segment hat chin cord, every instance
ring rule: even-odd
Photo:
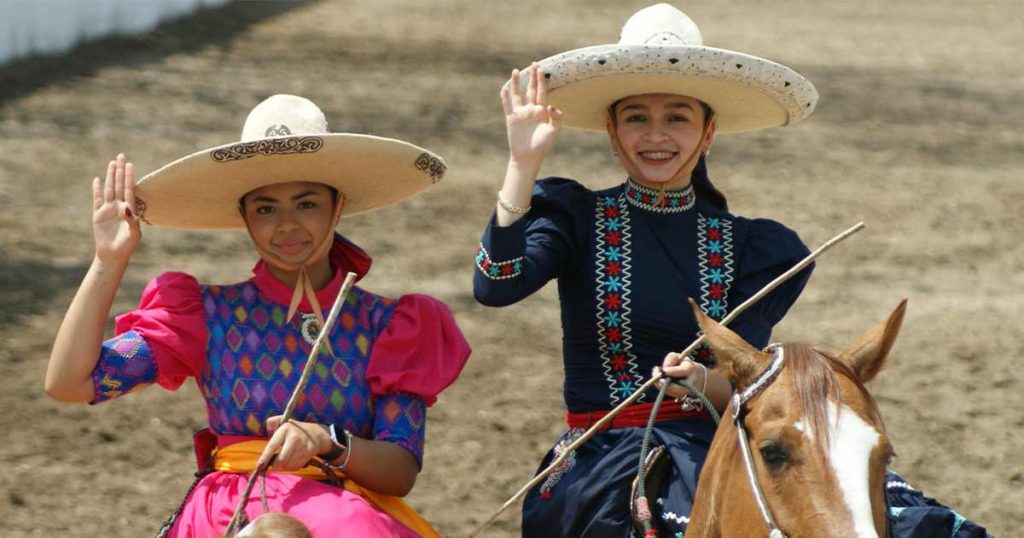
[[[253,241],[254,247],[265,262],[285,271],[290,272],[298,272],[298,276],[286,318],[289,323],[297,311],[303,297],[307,299],[320,326],[324,325],[322,310],[316,297],[315,289],[307,271],[307,267],[327,254],[333,244],[334,230],[339,222],[344,200],[343,196],[339,190],[334,206],[334,210],[331,219],[331,226],[326,234],[307,258],[302,263],[290,263],[282,260]],[[251,238],[252,232],[242,206],[241,210],[244,221]]]
[[[665,195],[665,184],[674,182],[682,177],[684,171],[693,163],[695,163],[701,153],[701,145],[699,142],[688,157],[671,177],[669,181],[664,183],[657,183],[657,187],[659,195],[655,205],[663,205],[667,199]],[[714,120],[714,111],[705,119],[699,139],[702,143],[711,124]],[[624,153],[624,156],[639,170],[629,155]],[[621,147],[617,134],[615,132],[615,143]],[[648,180],[644,176],[640,178],[649,183],[655,183]]]

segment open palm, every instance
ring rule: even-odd
[[[526,96],[522,93],[519,70],[514,70],[510,78],[501,90],[501,100],[505,114],[511,158],[519,161],[539,163],[552,148],[560,130],[561,111],[547,104],[547,83],[540,70],[534,62],[529,69]]]
[[[97,258],[113,260],[127,261],[136,248],[141,238],[141,230],[139,222],[134,213],[135,191],[134,166],[120,153],[115,160],[109,163],[102,187],[98,177],[93,180],[92,188],[93,194],[93,228]]]

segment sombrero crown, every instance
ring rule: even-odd
[[[789,68],[762,58],[738,52],[704,46],[702,35],[695,23],[681,11],[667,4],[659,4],[639,10],[623,25],[619,43],[576,49],[549,57],[538,63],[548,81],[550,103],[563,111],[563,124],[583,129],[604,130],[609,106],[619,100],[633,95],[665,93],[689,96],[707,103],[716,113],[717,132],[739,132],[792,124],[806,118],[814,109],[819,95],[813,85],[802,76]]]
[[[398,140],[367,135],[329,132],[325,116],[315,104],[305,98],[289,95],[274,95],[256,106],[247,117],[240,141],[203,150],[177,160],[149,174],[139,181],[137,188],[137,208],[143,219],[151,224],[178,228],[201,229],[245,228],[238,207],[241,197],[252,190],[271,184],[300,181],[317,182],[336,188],[344,197],[343,217],[391,204],[418,193],[442,179],[447,167],[440,157],[420,147]]]

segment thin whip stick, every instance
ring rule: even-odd
[[[589,428],[583,435],[570,445],[546,468],[539,473],[506,502],[486,521],[471,534],[471,538],[479,536],[505,510],[520,500],[531,489],[543,480],[571,454],[584,443],[598,432],[620,412],[638,399],[659,380],[665,377],[659,368],[656,373],[625,400],[619,404]],[[726,326],[743,312],[777,287],[812,263],[816,258],[836,244],[864,228],[864,223],[860,222],[826,242],[790,269],[767,284],[759,291],[734,309],[719,323]],[[690,355],[706,338],[702,334],[680,353],[685,356]]]
[[[292,418],[299,395],[303,393],[317,361],[321,348],[326,346],[325,340],[333,327],[349,292],[354,284],[357,275],[353,272],[348,272],[346,277],[323,326],[314,342],[302,374],[283,411],[281,425],[287,424]],[[253,470],[241,499],[225,531],[225,536],[232,537],[237,533],[241,517],[257,476],[263,473],[273,460],[271,457],[265,464]]]

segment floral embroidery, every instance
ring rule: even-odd
[[[576,464],[576,452],[574,451],[550,473],[540,487],[540,491],[541,499],[549,501],[552,496],[552,490],[557,484]],[[570,428],[563,436],[555,446],[554,451],[553,459],[560,457],[570,445],[580,438],[585,433],[586,429],[582,428]]]
[[[278,125],[272,125],[267,128],[264,134],[265,137],[284,136],[291,136],[292,133],[288,126],[284,124]]]
[[[732,235],[732,222],[722,218],[708,218],[703,215],[698,216],[698,266],[701,277],[701,308],[717,321],[723,319],[727,312],[727,295],[733,276]]]
[[[487,278],[493,280],[503,280],[517,277],[522,274],[523,262],[524,257],[520,256],[510,260],[501,262],[496,262],[492,261],[489,254],[481,242],[478,248],[476,255],[476,265]]]
[[[427,173],[431,176],[433,184],[439,182],[446,172],[446,165],[439,158],[427,153],[421,153],[414,162],[416,169]]]
[[[210,156],[216,162],[227,162],[246,159],[259,155],[264,155],[302,153],[310,153],[319,151],[324,145],[323,138],[314,136],[296,137],[259,140],[251,142],[244,142],[212,150]]]
[[[728,314],[727,299],[734,272],[732,233],[732,221],[723,218],[698,215],[698,267],[701,280],[701,288],[700,306],[703,311],[713,318],[720,321]],[[715,365],[714,356],[710,348],[705,342],[692,355],[696,361],[709,365]]]
[[[678,213],[694,208],[696,197],[692,185],[682,190],[670,191],[663,192],[640,185],[629,179],[625,184],[624,196],[631,204],[649,211],[660,213]]]
[[[632,351],[630,323],[631,261],[631,233],[629,221],[628,206],[623,200],[625,195],[619,197],[607,196],[599,198],[596,209],[596,258],[597,329],[603,369],[609,386],[611,403],[615,404],[633,394],[643,382],[643,378],[637,370],[637,360]]]

